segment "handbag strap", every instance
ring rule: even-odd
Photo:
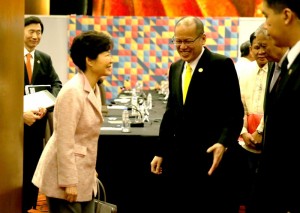
[[[100,202],[100,198],[101,190],[102,188],[103,193],[103,197],[104,197],[103,201],[106,202],[106,193],[103,183],[99,180],[101,179],[97,179],[98,182],[97,187],[97,198]]]

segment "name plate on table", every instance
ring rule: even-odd
[[[121,131],[122,129],[122,127],[101,127],[100,130],[109,131]]]
[[[110,105],[112,106],[107,106],[108,109],[117,109],[122,110],[127,109],[127,106],[121,105]]]

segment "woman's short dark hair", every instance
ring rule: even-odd
[[[87,57],[93,60],[97,58],[100,53],[111,50],[113,47],[113,41],[111,36],[105,32],[101,32],[95,31],[91,30],[93,31],[86,31],[75,37],[72,43],[70,50],[70,55],[74,63],[80,70],[84,72],[86,69],[86,57]]]

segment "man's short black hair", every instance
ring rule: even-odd
[[[277,12],[281,12],[284,8],[288,8],[292,10],[297,16],[300,20],[300,1],[298,0],[265,0],[265,1],[269,7],[273,9],[273,10]]]
[[[26,17],[24,23],[24,25],[25,27],[31,24],[40,24],[41,26],[41,32],[42,34],[44,30],[44,26],[40,18],[39,18],[35,16],[28,16],[30,17]]]
[[[256,37],[255,32],[253,32],[250,36],[250,43],[252,46],[253,42],[253,41]]]

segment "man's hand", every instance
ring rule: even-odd
[[[23,115],[24,123],[29,126],[33,125],[36,121],[37,120],[41,119],[41,115],[40,117],[39,112],[38,110],[31,110],[29,111],[23,112]]]
[[[241,135],[244,141],[246,146],[250,147],[250,148],[259,150],[258,146],[259,147],[261,145],[262,141],[262,136],[260,135],[255,131],[253,134],[248,133],[244,133]]]
[[[39,110],[31,110],[24,112],[23,111],[23,115],[24,123],[29,126],[33,125],[36,121],[37,120],[39,120],[43,118],[46,114],[47,113],[47,109],[45,108],[39,108]]]
[[[225,148],[222,144],[218,143],[215,144],[207,149],[207,153],[209,153],[213,152],[213,163],[211,167],[208,172],[208,175],[212,175],[212,174],[218,166],[222,159],[224,153],[226,149]]]
[[[47,112],[47,109],[42,107],[40,107],[39,110],[39,114],[41,117],[41,118],[45,116]]]
[[[162,168],[161,166],[163,159],[162,157],[155,156],[151,162],[150,164],[151,166],[151,172],[158,175],[162,174]]]

